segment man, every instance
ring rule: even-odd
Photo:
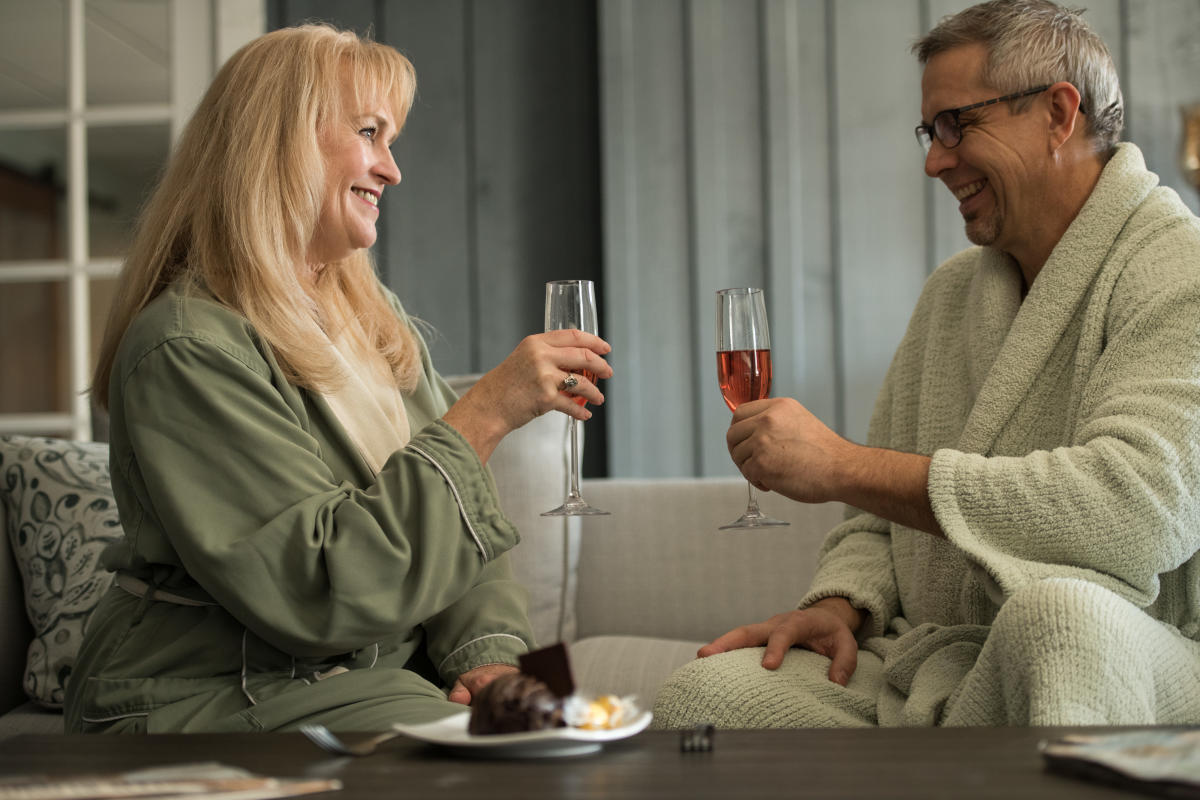
[[[928,281],[877,401],[866,448],[840,438],[792,399],[766,400],[740,406],[726,435],[732,458],[752,483],[802,502],[845,501],[848,518],[827,537],[814,583],[796,610],[731,631],[707,645],[665,685],[656,706],[656,725],[679,726],[705,720],[729,727],[855,725],[1199,723],[1200,715],[1200,223],[1170,189],[1158,187],[1136,146],[1118,143],[1124,105],[1110,54],[1077,14],[1042,0],[983,3],[944,20],[912,48],[924,67],[918,139],[926,150],[925,171],[956,195],[969,239],[977,245],[945,262]]]

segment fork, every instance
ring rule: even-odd
[[[397,730],[384,732],[362,741],[350,743],[344,741],[325,726],[319,724],[303,725],[299,728],[300,732],[319,748],[331,753],[359,757],[373,754],[384,743],[404,734]]]

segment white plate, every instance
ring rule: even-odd
[[[464,754],[486,757],[525,758],[579,755],[599,751],[604,743],[630,737],[644,730],[651,723],[652,713],[646,710],[628,724],[615,729],[601,730],[586,730],[575,728],[561,728],[519,733],[480,735],[473,735],[467,732],[470,711],[428,723],[410,725],[397,723],[392,726],[405,735],[424,742],[450,748]]]

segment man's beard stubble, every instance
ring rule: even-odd
[[[965,233],[970,242],[978,246],[990,246],[995,242],[999,234],[1002,221],[998,210],[993,210],[991,213],[965,220]]]

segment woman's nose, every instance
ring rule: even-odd
[[[385,149],[386,154],[379,162],[376,167],[376,174],[381,180],[390,185],[396,185],[400,183],[401,179],[401,173],[390,149]]]

